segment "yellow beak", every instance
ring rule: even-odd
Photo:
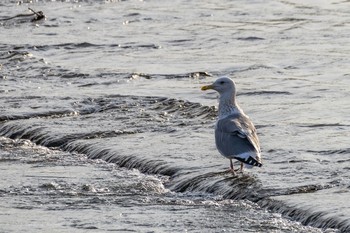
[[[203,91],[210,89],[213,89],[213,86],[211,85],[205,85],[207,86],[202,86],[201,89]]]

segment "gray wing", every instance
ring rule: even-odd
[[[215,133],[216,144],[218,149],[220,153],[227,157],[233,157],[241,155],[245,153],[247,154],[256,155],[254,156],[260,163],[260,146],[255,127],[248,117],[245,115],[237,113],[238,114],[233,114],[225,118],[218,121],[216,126]]]

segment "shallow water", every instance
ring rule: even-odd
[[[88,229],[125,232],[344,232],[350,231],[349,179],[350,175],[349,138],[350,119],[349,78],[349,26],[348,2],[340,1],[224,1],[220,2],[156,1],[96,1],[68,2],[44,1],[31,3],[12,1],[1,2],[0,89],[0,136],[1,208],[0,229],[5,232],[33,231],[84,232]],[[244,175],[234,176],[226,172],[229,162],[218,154],[214,146],[213,127],[216,116],[216,93],[200,92],[200,86],[211,82],[220,75],[230,75],[238,85],[239,103],[257,126],[262,148],[264,167],[246,171]],[[45,12],[46,20],[30,22],[34,16],[14,16],[28,12],[27,7]]]

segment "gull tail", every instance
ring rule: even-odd
[[[262,165],[263,164],[251,156],[249,155],[250,156],[242,157],[234,157],[234,158],[243,163],[247,166],[245,167],[251,168],[253,166],[261,167]]]

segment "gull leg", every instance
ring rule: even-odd
[[[231,158],[230,161],[230,170],[228,170],[234,174],[236,174],[236,171],[239,171],[239,169],[234,169],[233,164],[233,162]]]
[[[241,165],[240,168],[242,174],[243,172],[243,167],[244,165],[241,161]]]
[[[230,159],[230,170],[229,171],[233,173],[234,175],[235,173],[235,171],[233,165],[232,159]]]

